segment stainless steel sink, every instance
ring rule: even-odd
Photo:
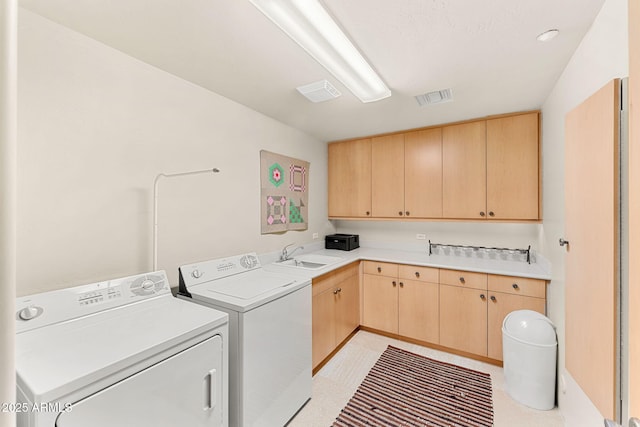
[[[343,259],[339,257],[336,257],[312,254],[307,254],[305,255],[301,255],[292,259],[284,261],[280,261],[276,262],[276,265],[281,265],[291,267],[313,270],[319,269],[331,264],[338,262]]]

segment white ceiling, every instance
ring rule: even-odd
[[[373,103],[363,104],[246,0],[20,0],[21,6],[166,71],[231,99],[326,141],[413,128],[502,113],[540,108],[566,64],[603,4],[601,0],[323,0],[326,7],[391,89],[392,97]],[[335,100],[314,104],[302,97],[294,88],[322,79],[328,80],[344,94]],[[438,105],[419,107],[414,95],[451,87],[455,101]],[[537,42],[536,35],[550,28],[558,28],[561,34],[549,43]]]

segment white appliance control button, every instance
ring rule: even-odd
[[[19,317],[23,320],[30,320],[38,316],[42,313],[43,309],[34,305],[29,305],[31,306],[26,307],[19,311]]]
[[[197,279],[201,277],[202,277],[202,272],[201,272],[197,269],[193,271],[192,270],[191,276],[192,274],[192,277]]]
[[[142,282],[141,285],[144,290],[149,290],[153,288],[154,286],[154,282],[151,280],[147,279]]]

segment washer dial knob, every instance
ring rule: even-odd
[[[196,279],[202,277],[203,273],[197,269],[196,269],[192,271],[191,276]]]
[[[19,315],[20,319],[27,321],[37,317],[41,314],[42,314],[43,310],[42,308],[34,305],[29,305],[31,306],[26,307],[19,311],[18,315]]]

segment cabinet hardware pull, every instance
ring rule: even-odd
[[[403,287],[404,285],[404,283],[403,282],[399,282],[400,287]]]
[[[342,292],[340,291],[343,289],[339,288],[337,290],[338,292]]]
[[[333,291],[333,294],[336,295],[338,294],[339,290],[337,290],[337,289]]]
[[[394,281],[392,283],[394,287],[398,284],[396,283],[398,282]]]
[[[493,211],[490,211],[489,214],[489,216],[494,217],[495,215]]]
[[[461,276],[459,279],[460,282],[464,284],[465,282],[465,278]]]
[[[513,289],[517,289],[515,290],[519,289],[519,287],[517,283],[513,283],[515,284],[512,284]]]
[[[496,302],[496,297],[495,296],[491,296],[490,299],[494,302]]]
[[[481,211],[480,214],[481,217],[484,217],[485,216],[485,212],[483,211]]]
[[[486,298],[484,294],[480,294],[480,298],[483,300]]]
[[[559,245],[562,246],[567,246],[569,245],[569,241],[565,240],[562,238],[560,238],[559,241]]]
[[[378,274],[379,272],[380,274],[382,270],[381,267],[377,267]]]
[[[404,214],[402,213],[404,212],[400,211],[398,212],[399,216],[402,216]]]
[[[410,216],[410,212],[408,211],[405,212],[406,216]]]
[[[369,216],[370,215],[370,211],[366,211],[366,215]]]
[[[415,275],[418,279],[420,277],[420,273],[419,272],[415,272]]]

